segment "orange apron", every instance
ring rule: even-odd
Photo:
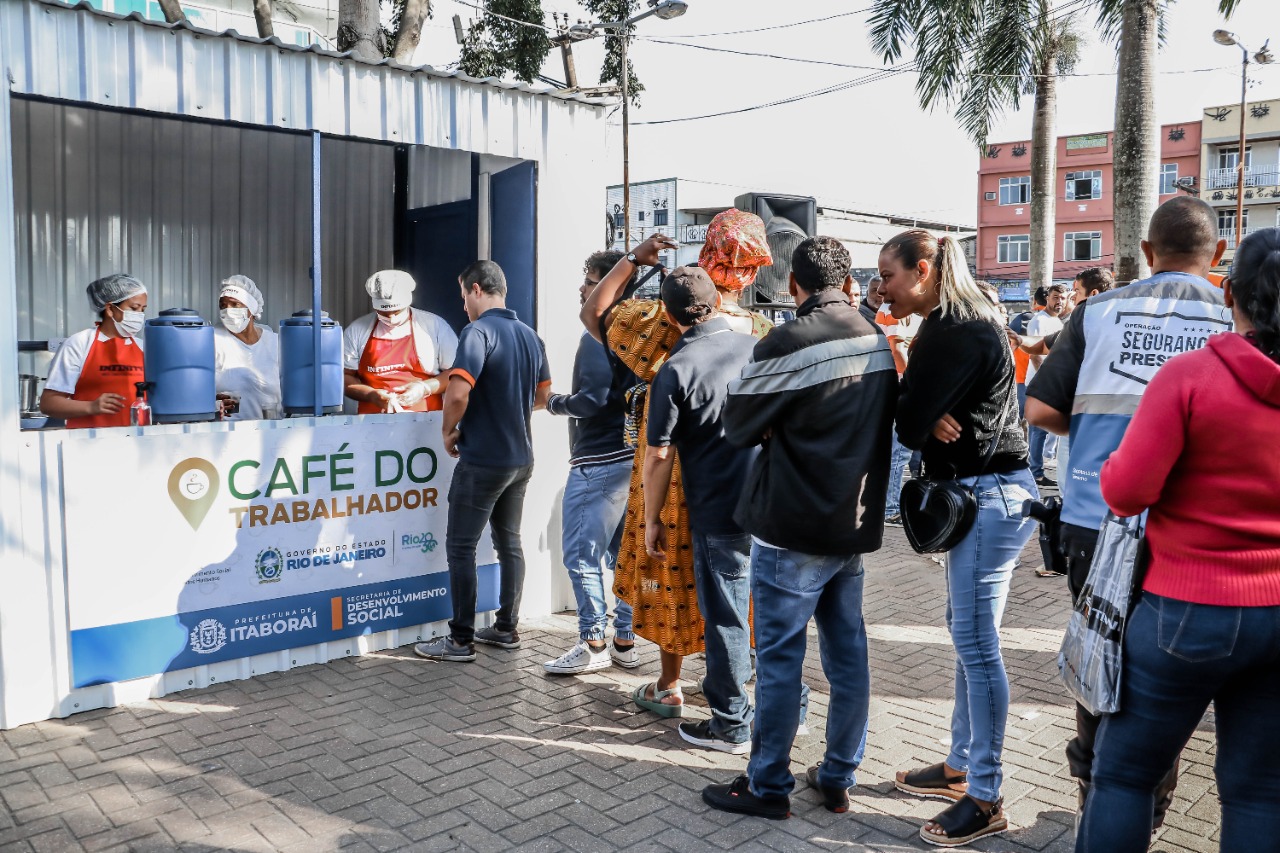
[[[105,393],[114,393],[125,397],[124,407],[117,413],[67,419],[66,426],[70,429],[130,426],[130,407],[136,397],[136,382],[144,381],[144,353],[136,341],[126,344],[126,339],[119,337],[101,341],[96,331],[71,399],[79,401],[93,401]]]
[[[362,383],[377,390],[391,390],[398,389],[411,382],[434,378],[435,374],[428,373],[423,368],[417,354],[413,333],[402,338],[391,340],[378,338],[371,334],[362,353],[358,368]],[[443,410],[443,394],[438,392],[403,410],[418,412]],[[384,413],[383,409],[377,404],[361,401],[358,405],[358,414]]]

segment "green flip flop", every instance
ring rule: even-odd
[[[681,689],[679,685],[669,690],[660,690],[655,683],[642,685],[632,692],[632,698],[636,705],[643,709],[653,712],[663,717],[669,718],[682,717],[683,713],[683,705],[674,705],[663,703],[661,699],[674,695],[682,696]],[[653,689],[653,699],[648,698],[644,695],[651,685]]]

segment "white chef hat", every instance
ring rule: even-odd
[[[370,297],[375,311],[399,311],[410,306],[412,302],[412,294],[416,288],[416,283],[411,275],[406,272],[398,270],[383,270],[375,273],[367,279],[365,286]]]
[[[254,282],[245,275],[232,275],[222,282],[219,298],[226,297],[234,299],[242,303],[256,319],[261,319],[264,303],[263,295]]]

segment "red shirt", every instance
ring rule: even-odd
[[[1146,533],[1152,559],[1143,587],[1149,592],[1178,600],[1218,606],[1280,606],[1280,456],[1273,448],[1280,423],[1280,367],[1242,335],[1226,333],[1212,336],[1204,349],[1176,356],[1161,367],[1147,389],[1121,443],[1101,469],[1101,495],[1117,515],[1132,516],[1150,508]]]

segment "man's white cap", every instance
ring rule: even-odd
[[[406,272],[397,270],[382,270],[369,277],[365,285],[375,311],[399,311],[410,306],[412,302],[412,294],[417,286],[411,275]]]

